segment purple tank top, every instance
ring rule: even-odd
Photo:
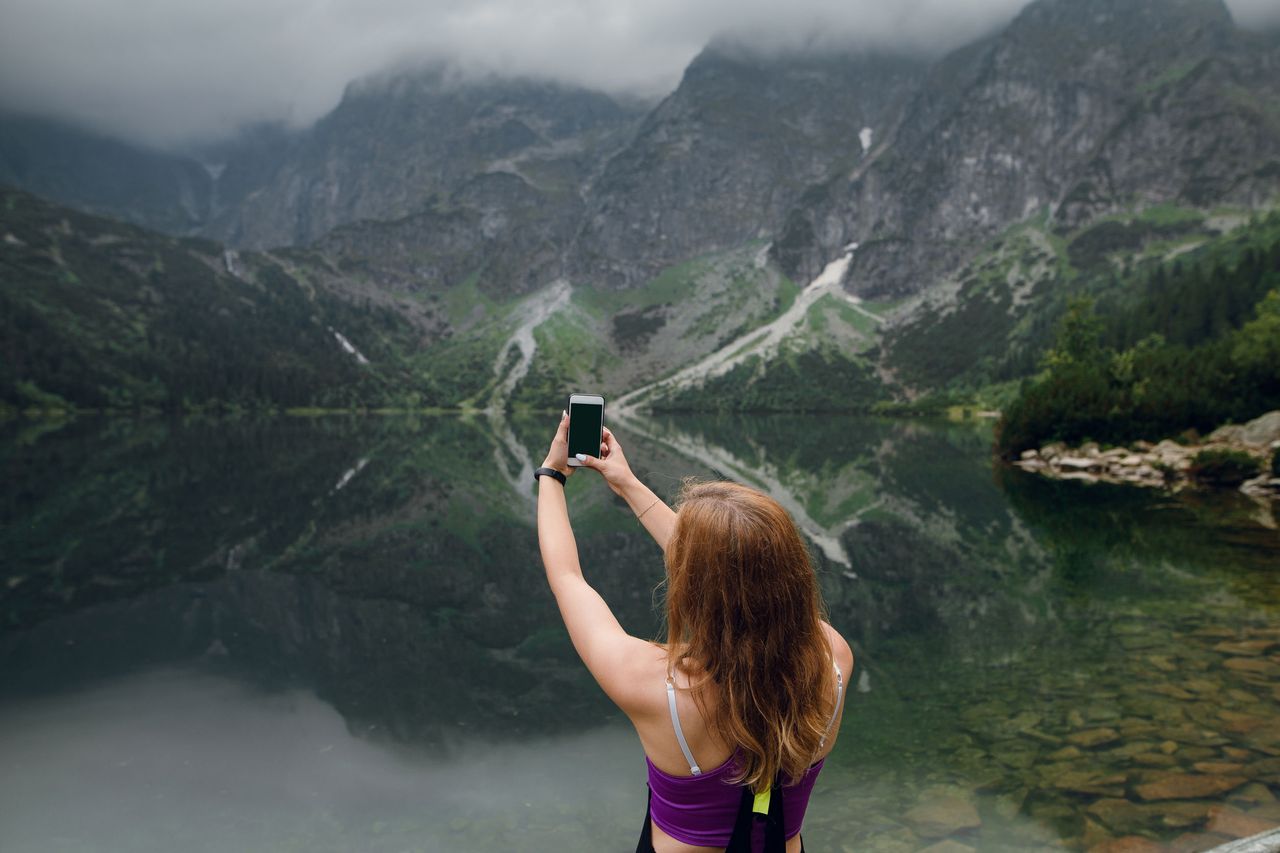
[[[728,846],[741,797],[741,787],[728,782],[735,774],[736,767],[732,756],[719,767],[696,776],[674,776],[659,769],[646,757],[651,798],[650,807],[652,821],[670,836],[684,843],[698,846],[723,847]],[[794,785],[784,786],[784,832],[788,840],[800,832],[807,805],[818,775],[826,758],[814,763]]]
[[[713,771],[700,772],[684,736],[677,709],[673,680],[668,672],[667,686],[668,704],[674,733],[691,770],[691,776],[674,776],[658,769],[646,755],[650,792],[650,815],[652,822],[672,837],[691,846],[726,847],[730,841],[742,794],[742,787],[729,782],[737,769],[734,754]],[[795,784],[783,786],[784,802],[784,833],[787,840],[799,833],[816,778],[825,762],[825,757],[812,765]],[[835,704],[820,746],[824,745],[841,708],[843,693],[843,673],[833,659],[836,682]]]

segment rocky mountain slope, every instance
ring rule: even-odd
[[[573,255],[573,270],[581,277],[614,288],[645,282],[663,268],[695,256],[731,248],[753,239],[771,239],[784,212],[799,203],[806,188],[857,167],[896,120],[901,105],[916,88],[926,67],[922,61],[889,55],[816,53],[796,56],[768,56],[728,43],[711,45],[688,67],[678,88],[648,115],[628,146],[611,159],[591,195],[589,211]]]
[[[864,245],[850,274],[859,292],[880,295],[917,293],[972,256],[981,244],[1010,225],[1048,210],[1052,227],[1070,230],[1108,214],[1168,202],[1206,208],[1221,203],[1252,207],[1273,202],[1280,187],[1280,41],[1238,31],[1221,0],[1149,0],[1142,2],[1041,0],[1028,6],[1003,32],[985,42],[958,51],[936,64],[889,144],[868,169],[839,179],[811,194],[791,213],[775,252],[787,270],[799,275],[813,274],[843,245],[856,240]]]
[[[161,231],[183,234],[200,227],[208,216],[213,190],[213,178],[200,164],[189,158],[150,151],[46,119],[0,113],[0,186],[20,187],[38,195],[89,212],[110,216]]]
[[[204,233],[240,246],[261,247],[310,243],[340,225],[365,220],[392,220],[422,212],[467,206],[469,185],[493,174],[517,177],[521,188],[538,195],[547,209],[577,202],[576,195],[638,118],[640,111],[601,93],[522,80],[461,80],[435,69],[352,83],[338,107],[309,130],[286,141],[284,145],[251,146],[230,152],[225,167],[227,181],[243,177],[238,196],[226,200]]]

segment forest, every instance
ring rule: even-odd
[[[1204,434],[1223,424],[1243,422],[1280,406],[1280,236],[1276,234],[1280,218],[1271,214],[1248,245],[1231,244],[1194,262],[1162,264],[1147,272],[1140,284],[1102,299],[1076,296],[1059,322],[1054,345],[1044,354],[1039,375],[1024,380],[1016,400],[1006,409],[998,427],[997,448],[1006,458],[1050,441],[1120,443],[1178,437],[1190,430]]]

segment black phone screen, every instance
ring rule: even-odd
[[[569,412],[568,456],[572,458],[579,453],[599,457],[602,432],[603,404],[571,403]]]

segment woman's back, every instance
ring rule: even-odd
[[[692,694],[692,687],[707,678],[701,670],[673,672],[676,713],[690,753],[702,774],[695,777],[680,745],[672,718],[666,683],[667,651],[654,644],[651,655],[640,655],[633,676],[637,685],[635,707],[623,708],[634,724],[646,754],[651,795],[660,801],[652,827],[651,844],[656,853],[706,853],[723,850],[733,828],[741,787],[733,784],[734,758],[739,750],[712,731]],[[827,697],[826,709],[831,727],[823,745],[812,757],[813,768],[794,786],[783,785],[788,804],[785,820],[788,853],[801,851],[800,830],[804,807],[822,764],[838,738],[843,700],[836,704],[854,664],[848,644],[830,625],[822,623],[834,663],[830,683],[814,686]],[[713,711],[720,699],[713,688],[703,696],[706,708]]]

